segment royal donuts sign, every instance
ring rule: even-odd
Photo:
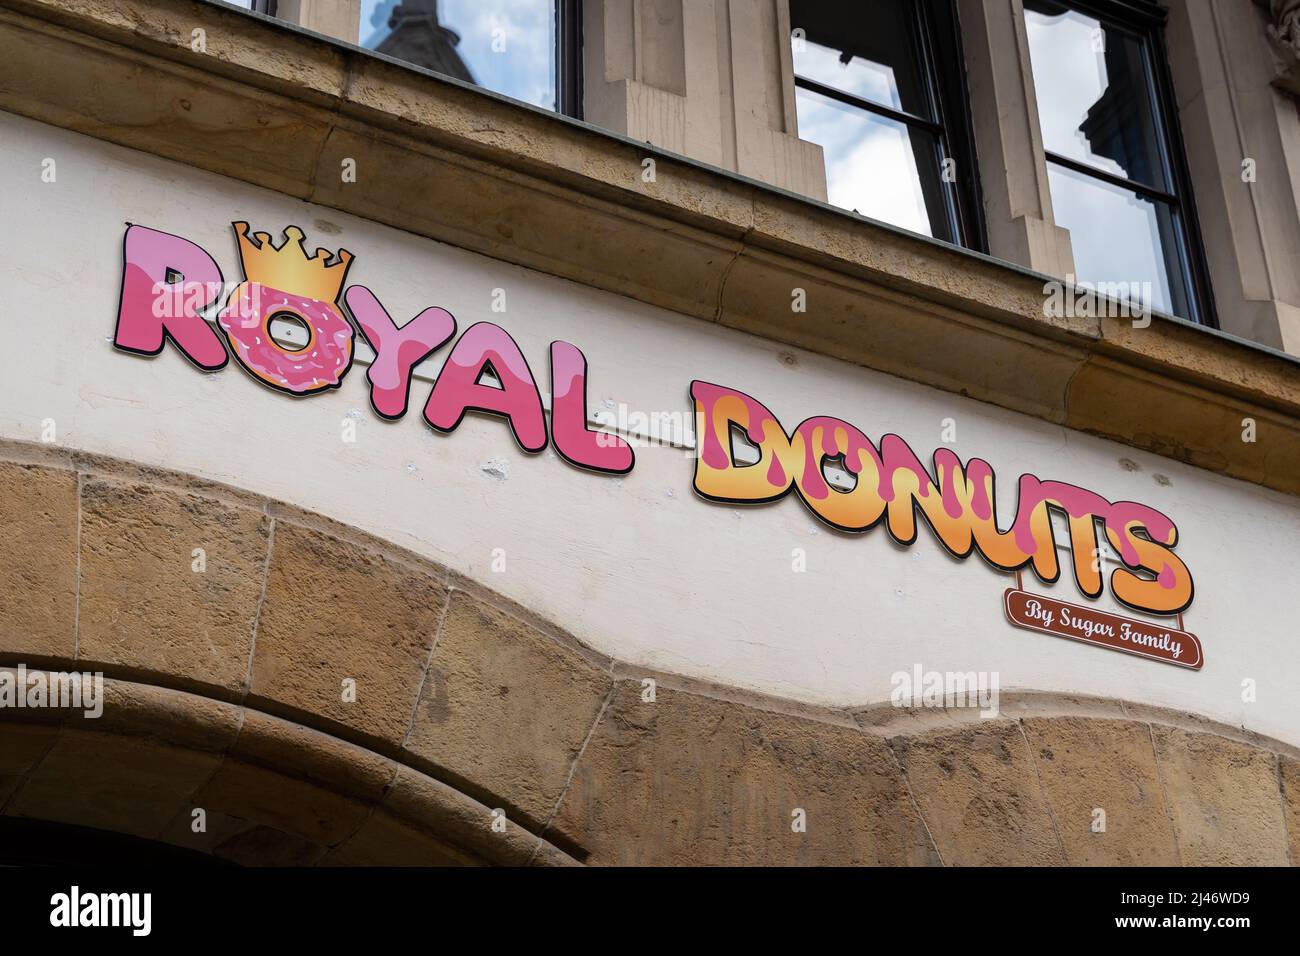
[[[340,387],[354,360],[355,330],[340,308],[345,304],[375,355],[367,373],[372,407],[380,416],[395,421],[407,413],[413,369],[454,337],[458,326],[450,311],[430,306],[399,328],[371,291],[359,284],[342,290],[353,257],[347,250],[306,252],[302,230],[290,225],[279,248],[266,232],[250,235],[247,222],[234,222],[245,280],[236,286],[216,316],[217,332],[201,314],[218,306],[225,284],[219,266],[208,252],[189,240],[134,224],[128,225],[123,242],[123,278],[114,343],[121,350],[153,356],[169,341],[201,370],[224,369],[231,355],[251,377],[273,389],[302,398]],[[545,416],[533,373],[519,347],[502,327],[482,321],[468,328],[454,345],[423,410],[426,423],[442,432],[454,431],[467,411],[475,410],[504,416],[523,450],[536,453],[548,446]],[[551,344],[552,438],[557,452],[578,467],[619,475],[631,470],[634,457],[630,445],[615,436],[585,428],[585,358],[575,346],[558,341]],[[306,330],[307,343],[294,349],[276,340],[270,326],[275,319],[292,321]],[[489,369],[500,380],[500,389],[479,381]]]
[[[302,230],[290,225],[278,247],[270,235],[234,222],[244,279],[229,292],[216,259],[191,240],[131,223],[123,238],[123,274],[114,345],[127,352],[157,356],[168,342],[205,372],[223,369],[232,357],[243,370],[268,388],[304,398],[341,386],[352,366],[358,334],[375,353],[366,375],[371,406],[385,420],[407,415],[415,367],[452,342],[420,415],[438,432],[452,433],[471,410],[503,418],[522,450],[537,454],[549,445],[573,466],[604,474],[626,475],[636,463],[631,445],[617,434],[588,428],[586,399],[587,361],[577,345],[552,341],[548,357],[551,403],[549,427],[536,377],[521,349],[503,327],[481,320],[457,336],[457,320],[445,309],[433,305],[399,326],[368,287],[344,284],[354,257],[347,250],[307,252]],[[994,568],[1011,573],[1027,568],[1048,584],[1061,576],[1052,511],[1066,515],[1071,572],[1082,595],[1100,598],[1107,583],[1118,602],[1151,615],[1179,615],[1192,604],[1194,589],[1191,573],[1175,551],[1179,533],[1172,519],[1142,503],[1112,500],[1080,486],[1027,474],[1019,476],[1017,509],[1006,527],[996,512],[994,468],[979,457],[964,462],[948,448],[935,449],[928,467],[899,435],[886,434],[875,442],[847,420],[815,415],[789,430],[760,401],[734,388],[697,380],[688,386],[697,421],[694,490],[705,499],[736,504],[770,503],[793,493],[821,521],[842,532],[863,533],[880,524],[901,545],[914,543],[922,522],[950,553],[962,559],[976,553]],[[1098,528],[1123,563],[1104,580],[1099,554]],[[306,344],[288,343],[271,333],[277,318],[305,329]],[[852,476],[846,491],[826,481],[828,465]],[[737,457],[738,436],[749,444],[750,462]]]

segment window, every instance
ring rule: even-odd
[[[576,4],[553,0],[361,0],[359,42],[364,47],[547,109],[576,114],[576,101],[565,103],[565,79],[557,65],[564,62],[569,13],[576,28]],[[576,65],[578,50],[571,51]]]
[[[869,217],[950,242],[985,249],[955,9],[951,0],[873,0],[869,3],[847,3],[842,0],[789,0],[799,137],[822,145],[825,158],[829,202]]]
[[[581,101],[580,76],[581,36],[579,0],[229,0],[241,6],[272,15],[342,39],[354,40],[361,46],[405,62],[503,94],[537,106],[580,117]]]
[[[1198,322],[1214,324],[1203,253],[1199,244],[1162,43],[1163,13],[1145,0],[1025,0],[1026,26],[1055,222],[1070,230],[1077,277],[1116,297]]]

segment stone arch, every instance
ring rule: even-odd
[[[61,822],[140,836],[242,863],[758,864],[1285,864],[1300,856],[1300,760],[1294,747],[1197,718],[1120,701],[1003,693],[1001,716],[985,721],[967,711],[816,708],[637,668],[609,659],[480,585],[394,545],[290,505],[190,476],[45,446],[0,443],[0,576],[13,598],[0,605],[0,665],[105,673],[105,714],[93,721],[65,711],[0,709],[0,816]],[[207,812],[205,833],[190,826],[196,807]],[[356,681],[355,702],[342,695],[344,680]],[[502,833],[490,826],[498,808],[507,822]],[[645,680],[655,680],[654,702],[646,701]]]
[[[358,745],[251,708],[154,685],[105,678],[103,717],[90,720],[77,711],[29,711],[0,722],[0,800],[7,821],[28,819],[87,827],[183,847],[231,863],[250,865],[551,865],[573,863],[568,856],[519,827],[492,832],[490,809],[440,781]]]

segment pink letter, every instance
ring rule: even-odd
[[[634,452],[625,440],[614,434],[588,430],[586,426],[586,361],[582,352],[574,345],[561,341],[553,341],[550,348],[552,397],[552,437],[555,449],[565,460],[580,467],[606,473],[625,474],[633,468]]]
[[[371,405],[381,417],[393,420],[401,418],[407,412],[412,369],[449,340],[456,331],[455,319],[447,310],[433,307],[427,308],[399,329],[369,288],[352,285],[345,294],[344,299],[367,341],[377,353],[367,373],[371,386]]]
[[[481,322],[470,327],[456,343],[436,381],[425,408],[424,417],[433,428],[443,432],[451,432],[459,425],[467,410],[476,410],[504,416],[508,419],[516,440],[525,451],[538,452],[545,448],[547,440],[543,409],[531,370],[518,346],[505,330],[493,323]],[[501,388],[480,384],[479,379],[489,366],[501,383]]]
[[[215,261],[205,250],[189,240],[137,225],[129,225],[124,237],[124,270],[114,345],[119,349],[145,355],[159,355],[166,339],[170,339],[190,361],[205,370],[216,370],[225,366],[228,356],[219,336],[197,313],[213,303],[222,289],[222,275]]]

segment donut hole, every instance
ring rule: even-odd
[[[302,317],[292,312],[282,311],[272,315],[267,326],[269,336],[278,346],[287,351],[294,352],[303,350],[311,344],[312,335],[310,327]]]

